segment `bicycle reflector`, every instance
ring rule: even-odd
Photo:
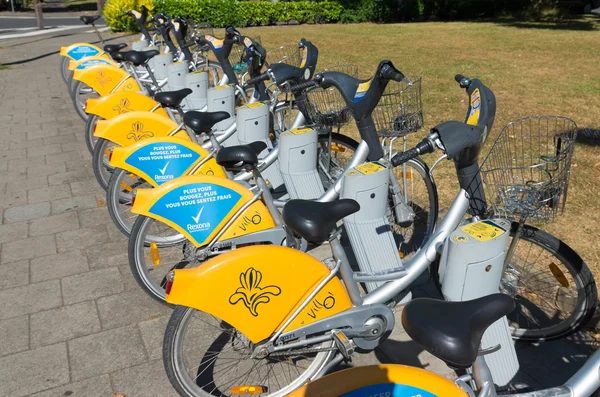
[[[174,279],[175,274],[173,273],[175,272],[171,271],[167,274],[166,279],[166,284],[165,289],[166,295],[170,294],[170,293]]]
[[[346,151],[346,148],[342,146],[340,146],[334,143],[332,143],[331,146],[331,150],[336,152],[343,153]]]
[[[235,386],[230,389],[231,394],[263,394],[263,388],[260,386],[248,385],[243,385],[239,386]]]
[[[154,266],[158,266],[160,263],[160,257],[158,248],[156,243],[155,242],[151,242],[150,246],[151,258]]]
[[[569,287],[569,283],[565,275],[564,274],[556,264],[550,262],[549,267],[549,268],[551,272],[555,278],[562,286],[566,288]]]

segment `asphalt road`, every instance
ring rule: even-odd
[[[0,31],[8,33],[6,30],[12,29],[35,28],[37,27],[37,22],[35,17],[12,17],[2,15],[4,16],[0,16]],[[44,23],[45,27],[56,26],[80,26],[84,27],[83,23],[80,21],[79,17],[54,17],[45,15],[44,18]],[[106,25],[102,17],[96,23],[97,26]]]

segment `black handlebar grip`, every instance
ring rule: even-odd
[[[260,82],[268,80],[270,77],[268,73],[266,72],[255,77],[250,79],[244,86],[245,87],[246,87],[260,83]]]
[[[462,80],[466,77],[460,74],[456,74],[455,76],[455,80],[457,83],[461,83]]]
[[[290,87],[289,90],[291,92],[299,92],[304,90],[310,88],[314,87],[318,85],[315,81],[311,80],[304,82]]]
[[[389,80],[393,80],[399,82],[401,82],[405,77],[402,73],[396,70],[396,69],[389,65],[384,65],[381,70],[381,73],[383,77]]]
[[[419,152],[416,147],[404,152],[397,153],[392,159],[391,162],[393,167],[396,167],[405,163],[410,160],[415,158],[419,156]]]

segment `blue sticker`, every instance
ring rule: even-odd
[[[422,389],[411,386],[391,383],[387,383],[385,384],[369,385],[339,396],[342,397],[438,397],[435,395]]]
[[[106,60],[88,60],[90,61],[86,61],[77,66],[76,69],[84,69],[90,66],[96,65],[99,64],[109,64],[111,63]]]
[[[88,57],[93,56],[98,54],[99,52],[98,50],[92,47],[88,46],[77,46],[66,53],[74,60],[79,60],[85,57]]]
[[[229,188],[209,183],[193,183],[178,187],[163,196],[151,207],[149,212],[169,220],[188,232],[198,243],[203,243],[207,238],[228,215],[233,208],[241,199],[241,194]]]
[[[124,162],[140,170],[153,179],[158,185],[183,175],[200,157],[198,153],[183,145],[167,142],[164,143],[158,142],[157,143],[146,145],[133,152]]]

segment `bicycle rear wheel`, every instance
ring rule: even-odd
[[[181,396],[192,397],[225,396],[239,394],[231,391],[236,387],[249,385],[262,387],[261,396],[285,396],[316,376],[319,372],[332,358],[333,350],[309,353],[291,350],[279,356],[262,358],[252,358],[253,343],[238,330],[218,318],[194,309],[179,306],[173,311],[166,329],[163,345],[163,359],[167,375],[174,388]],[[319,347],[332,348],[332,342],[323,342]]]
[[[92,161],[92,165],[95,176],[99,184],[106,192],[108,188],[108,183],[114,168],[109,165],[109,157],[112,149],[116,144],[101,137],[96,143],[94,150]]]
[[[59,69],[61,77],[64,83],[68,85],[70,79],[69,78],[71,72],[68,68],[69,63],[70,59],[64,56],[62,56],[59,65]]]
[[[596,283],[588,267],[579,255],[566,244],[550,234],[531,226],[525,225],[522,234],[501,282],[501,291],[514,297],[517,304],[516,310],[508,316],[512,334],[515,339],[530,341],[548,341],[566,337],[576,332],[586,325],[594,313],[598,302]],[[519,226],[514,222],[511,232],[513,237]]]

